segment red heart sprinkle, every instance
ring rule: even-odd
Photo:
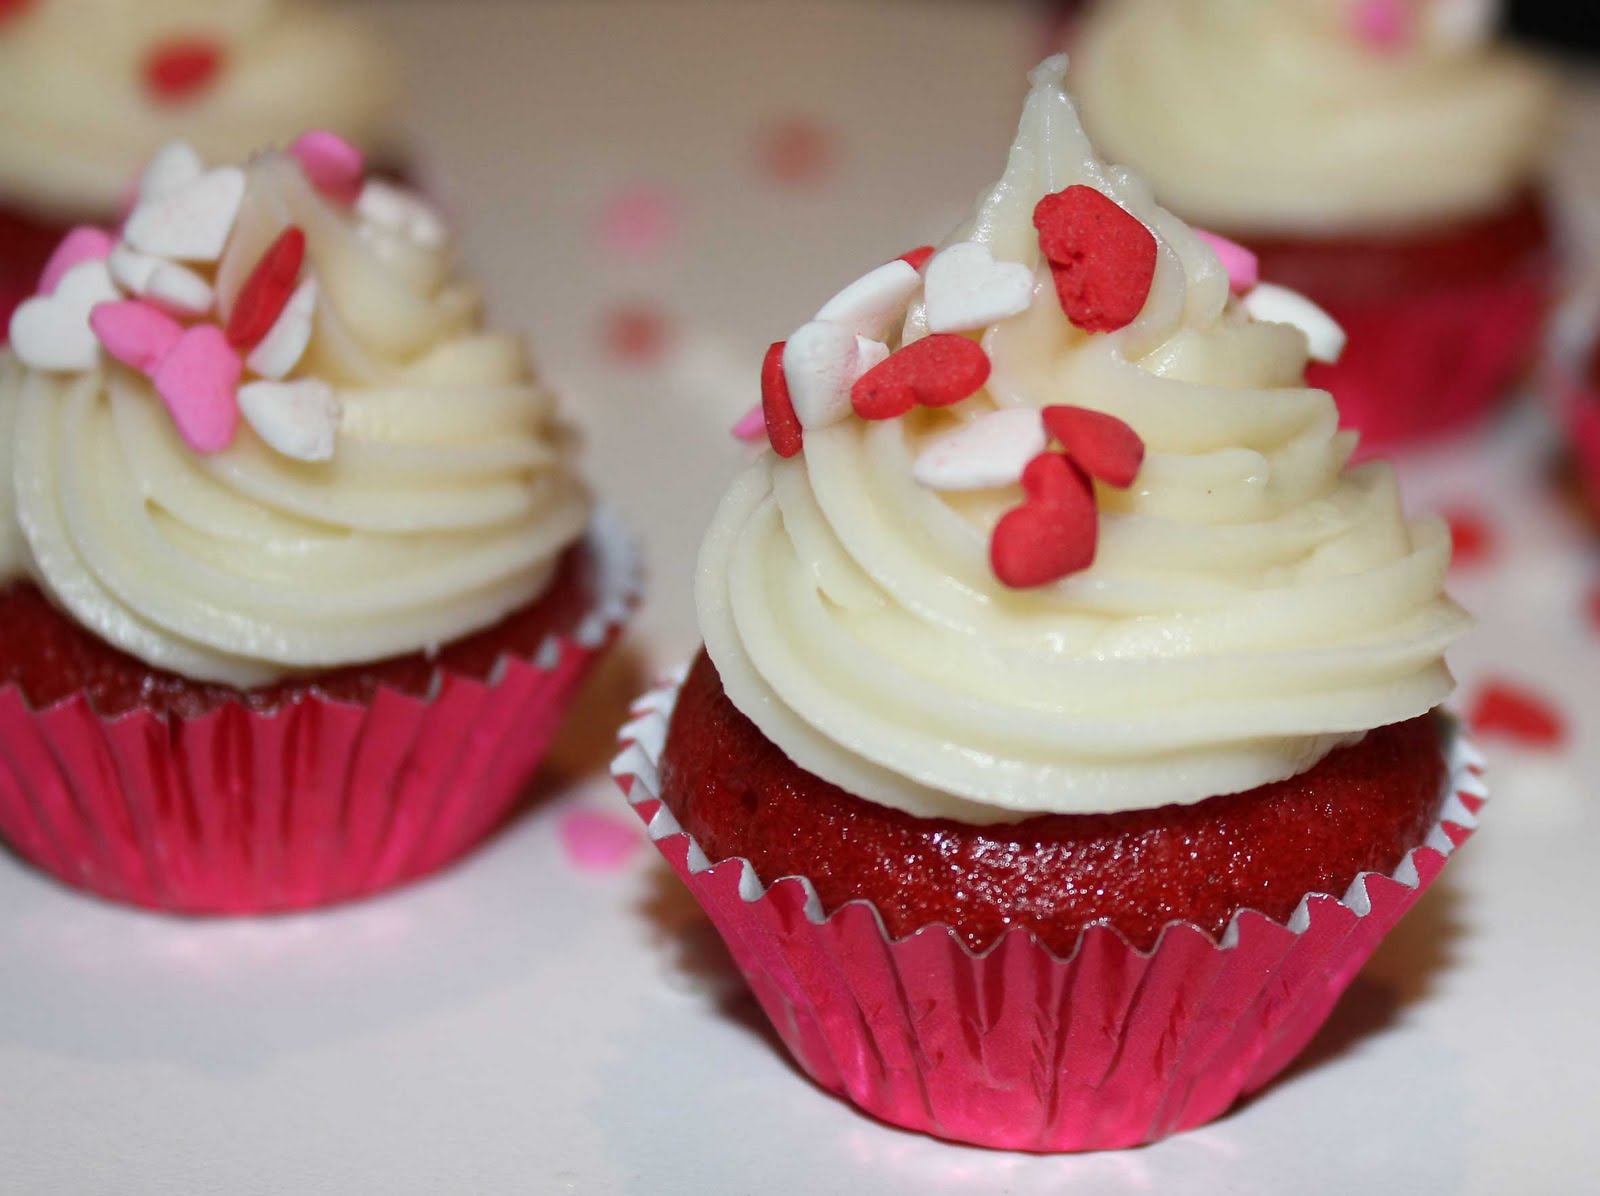
[[[1035,208],[1034,219],[1042,252],[1049,262],[1061,305],[1072,324],[1091,332],[1110,332],[1132,323],[1143,309],[1153,281],[1157,257],[1157,242],[1148,227],[1104,194],[1089,186],[1075,185],[1043,198]]]
[[[920,272],[935,252],[935,247],[925,245],[912,250],[900,256],[898,260],[904,261]]]
[[[143,71],[146,88],[157,101],[167,103],[183,102],[207,87],[222,69],[224,58],[223,48],[210,38],[195,36],[173,39],[159,44],[149,52],[145,59]]]
[[[1494,547],[1494,531],[1489,521],[1476,511],[1463,508],[1445,512],[1452,538],[1452,565],[1465,567],[1481,563],[1491,555]]]
[[[990,544],[990,566],[1001,583],[1011,588],[1024,589],[1045,585],[1088,567],[1093,562],[1097,545],[1098,523],[1091,482],[1084,472],[1059,454],[1047,451],[1031,460],[1021,476],[1026,501],[1005,514],[996,525]]]
[[[775,452],[782,458],[791,458],[802,450],[803,432],[793,407],[783,367],[783,355],[786,342],[777,342],[770,346],[763,361],[761,372],[762,409],[769,440]]]
[[[235,300],[225,330],[227,341],[236,348],[245,352],[254,347],[271,329],[294,291],[304,257],[305,236],[297,226],[289,226],[277,237],[264,253],[242,286]]]
[[[31,6],[32,0],[0,0],[0,25],[20,16]]]
[[[1046,429],[1061,444],[1073,461],[1094,478],[1120,489],[1131,485],[1143,461],[1145,450],[1144,442],[1128,424],[1112,415],[1079,407],[1060,405],[1043,408],[1042,416]]]
[[[944,407],[967,399],[985,384],[990,374],[990,361],[979,344],[957,333],[931,334],[900,349],[856,380],[851,393],[853,407],[858,416],[869,420],[893,418],[904,414],[918,403],[931,407]]]
[[[1526,746],[1551,748],[1560,746],[1566,738],[1565,720],[1546,700],[1526,690],[1502,681],[1490,681],[1481,690],[1470,712],[1469,721],[1475,731],[1486,736],[1497,735]]]

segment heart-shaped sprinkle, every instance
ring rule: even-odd
[[[158,363],[151,376],[154,387],[166,405],[184,442],[196,453],[207,454],[223,451],[234,441],[240,415],[236,394],[243,367],[239,354],[229,345],[221,330],[212,324],[201,324],[185,330]]]
[[[842,325],[871,340],[883,341],[897,320],[903,319],[910,301],[922,284],[922,279],[916,268],[904,261],[897,259],[874,270],[843,289],[819,309],[814,319]]]
[[[767,435],[763,403],[756,403],[730,428],[730,435],[741,442],[750,443],[758,441]]]
[[[1093,561],[1097,546],[1098,526],[1092,486],[1087,476],[1058,453],[1045,452],[1032,459],[1022,473],[1025,501],[1005,514],[996,525],[990,543],[990,565],[996,577],[1009,588],[1026,589],[1048,584],[1088,567]]]
[[[928,245],[923,245],[900,256],[897,260],[904,261],[920,272],[935,253],[935,247]]]
[[[214,302],[214,289],[201,275],[178,263],[133,250],[124,243],[119,243],[112,250],[107,260],[113,279],[125,290],[138,297],[146,299],[174,315],[190,318],[208,313]]]
[[[792,402],[786,376],[785,360],[786,342],[777,342],[770,346],[765,355],[761,371],[761,411],[767,435],[772,448],[780,457],[791,458],[801,451],[803,439],[802,427]]]
[[[138,198],[151,199],[169,194],[198,180],[205,172],[204,162],[191,144],[181,140],[174,140],[161,147],[148,162],[140,178],[138,186]]]
[[[298,161],[305,176],[315,189],[334,202],[353,206],[360,196],[365,176],[365,159],[361,150],[345,139],[328,130],[313,130],[301,134],[290,146],[288,152]]]
[[[941,250],[927,265],[925,295],[928,329],[934,333],[971,331],[984,328],[1025,311],[1032,303],[1034,276],[1027,266],[1013,262],[996,262],[988,246],[966,241]]]
[[[378,179],[369,179],[364,183],[356,203],[356,210],[361,219],[391,234],[402,237],[423,248],[437,248],[447,239],[444,223],[433,209],[413,192]]]
[[[611,872],[622,868],[644,844],[636,820],[619,818],[601,811],[576,810],[568,813],[561,820],[559,832],[566,857],[577,869],[590,872]]]
[[[0,0],[0,27],[22,15],[33,4],[34,0]]]
[[[171,190],[151,197],[142,197],[127,220],[123,238],[135,249],[148,254],[185,261],[212,262],[219,257],[235,222],[245,190],[245,175],[238,167],[219,167]]]
[[[1398,53],[1407,49],[1413,40],[1414,30],[1411,12],[1404,0],[1355,0],[1348,11],[1349,28],[1352,35],[1369,48],[1380,53]]]
[[[1496,535],[1493,525],[1481,512],[1467,508],[1457,508],[1442,512],[1448,522],[1452,540],[1451,567],[1470,567],[1482,564],[1494,555]]]
[[[849,327],[829,321],[814,320],[804,325],[788,338],[782,354],[784,376],[794,411],[802,427],[808,429],[825,427],[849,415],[851,386],[863,373],[857,333]]]
[[[1247,292],[1259,283],[1259,260],[1256,254],[1235,242],[1216,234],[1197,228],[1193,232],[1215,252],[1229,279],[1230,290],[1238,295]]]
[[[1502,681],[1490,681],[1481,690],[1469,713],[1469,721],[1475,731],[1484,736],[1498,736],[1529,747],[1551,748],[1560,747],[1567,737],[1565,721],[1554,707],[1541,697],[1521,687]]]
[[[333,456],[339,420],[339,405],[331,385],[319,378],[306,378],[290,382],[256,381],[240,387],[237,394],[239,410],[255,432],[274,451],[293,459],[310,462],[330,460]]]
[[[917,404],[933,407],[946,407],[972,396],[989,380],[990,361],[978,343],[958,334],[933,334],[908,344],[863,374],[850,390],[850,401],[857,415],[868,420],[900,417]]]
[[[98,362],[100,346],[89,322],[91,312],[97,305],[122,299],[104,261],[89,260],[70,267],[51,294],[32,297],[14,310],[9,325],[10,345],[18,359],[31,368],[48,371],[87,370]]]
[[[1309,356],[1316,361],[1329,364],[1337,362],[1345,347],[1347,336],[1341,326],[1324,310],[1302,294],[1276,284],[1262,283],[1242,297],[1241,303],[1248,314],[1257,321],[1293,325],[1306,335]]]
[[[240,288],[227,321],[226,334],[229,342],[239,349],[249,351],[265,337],[279,317],[294,292],[305,253],[305,235],[299,227],[291,226],[282,231],[267,248]]]
[[[308,347],[314,327],[314,318],[319,292],[315,278],[307,278],[296,288],[269,331],[248,354],[247,363],[252,371],[265,378],[277,380],[284,378],[299,362]]]
[[[135,299],[98,304],[91,312],[90,325],[101,344],[111,356],[143,374],[151,375],[181,336],[183,329],[175,320],[151,304]]]
[[[1111,332],[1131,324],[1143,309],[1153,282],[1158,250],[1154,236],[1144,224],[1100,191],[1080,184],[1044,197],[1035,207],[1034,220],[1042,252],[1050,264],[1061,307],[1074,325],[1090,332]]]
[[[49,257],[39,278],[38,293],[48,295],[54,292],[68,271],[82,262],[104,260],[110,255],[116,240],[104,230],[93,226],[78,226],[69,231]]]
[[[1042,414],[1043,426],[1059,442],[1072,460],[1092,477],[1114,487],[1125,488],[1133,482],[1143,461],[1145,450],[1144,442],[1128,424],[1112,415],[1080,407],[1058,405],[1044,408]]]
[[[1046,448],[1048,438],[1039,412],[1030,407],[993,411],[931,442],[918,457],[913,467],[913,477],[922,485],[941,491],[969,491],[1016,483],[1027,463]]]
[[[146,55],[143,71],[146,89],[154,99],[163,103],[178,103],[192,99],[205,90],[221,73],[225,58],[223,48],[213,39],[200,36],[173,38],[156,46]]]

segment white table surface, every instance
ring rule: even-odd
[[[1551,436],[1536,410],[1506,421],[1481,445],[1456,445],[1405,465],[1411,500],[1475,508],[1500,533],[1487,561],[1458,569],[1455,589],[1483,626],[1454,656],[1465,703],[1490,675],[1528,685],[1555,701],[1571,724],[1563,751],[1488,743],[1494,798],[1481,831],[1363,973],[1306,1060],[1266,1094],[1215,1125],[1144,1150],[1086,1157],[1030,1158],[952,1147],[874,1124],[808,1084],[776,1050],[708,926],[648,847],[609,872],[575,869],[562,850],[562,821],[577,808],[625,813],[602,768],[629,693],[695,644],[688,590],[693,546],[740,453],[723,431],[753,398],[760,351],[864,265],[941,234],[999,168],[1036,39],[1019,10],[977,4],[577,2],[373,4],[412,56],[415,128],[435,185],[468,224],[463,252],[483,273],[501,320],[532,331],[541,361],[589,436],[592,474],[648,542],[652,594],[629,642],[589,693],[527,813],[477,856],[437,879],[380,900],[316,915],[250,922],[192,922],[133,913],[66,892],[0,854],[0,1193],[556,1193],[720,1196],[725,1193],[1550,1193],[1600,1190],[1600,943],[1590,902],[1600,846],[1600,637],[1584,606],[1597,577],[1595,538],[1545,480]],[[622,258],[596,247],[594,211],[610,197],[641,185],[676,198],[681,234],[654,259]],[[751,165],[758,128],[800,114],[837,130],[835,170],[815,186],[776,186]],[[674,336],[659,368],[615,364],[602,349],[603,314],[618,303],[649,303],[667,315]],[[1600,120],[1584,119],[1577,140],[1600,141]]]

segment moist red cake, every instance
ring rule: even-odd
[[[1492,409],[1530,364],[1553,296],[1555,281],[1551,216],[1541,195],[1529,189],[1496,213],[1427,230],[1385,235],[1336,235],[1303,238],[1233,235],[1259,256],[1261,277],[1306,294],[1329,312],[1350,337],[1338,364],[1311,364],[1306,381],[1333,392],[1345,423],[1362,431],[1364,452],[1414,442],[1470,425]]]
[[[0,686],[14,684],[36,709],[81,692],[100,716],[112,717],[141,708],[157,715],[196,718],[231,700],[264,714],[313,696],[366,705],[381,687],[419,698],[425,695],[441,671],[483,680],[503,655],[532,658],[550,634],[571,636],[581,620],[600,600],[596,561],[591,550],[582,542],[567,551],[549,588],[541,597],[492,626],[446,645],[431,657],[420,652],[376,662],[330,670],[252,690],[196,681],[154,668],[112,646],[57,610],[33,583],[18,581],[0,590]]]
[[[702,650],[679,696],[661,761],[661,798],[712,861],[747,858],[765,884],[793,874],[809,878],[828,912],[856,898],[873,903],[896,939],[935,923],[949,924],[977,951],[987,947],[1012,925],[1025,925],[1059,955],[1070,952],[1083,926],[1104,919],[1142,950],[1152,948],[1166,923],[1183,919],[1219,936],[1234,913],[1247,907],[1284,922],[1308,892],[1342,895],[1360,872],[1390,873],[1439,818],[1445,769],[1439,729],[1432,715],[1372,731],[1359,744],[1335,751],[1310,770],[1292,779],[1190,805],[1108,814],[1035,816],[1019,823],[982,826],[912,816],[859,798],[795,765],[728,701],[713,664]]]

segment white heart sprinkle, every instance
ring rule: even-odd
[[[269,379],[282,379],[298,364],[308,345],[313,331],[314,314],[318,298],[317,281],[308,277],[298,285],[270,329],[246,357],[246,365],[255,373]]]
[[[222,167],[210,171],[170,191],[141,199],[127,220],[123,238],[135,249],[151,255],[185,261],[214,262],[220,255],[235,222],[245,190],[245,175],[238,167]]]
[[[432,207],[413,192],[378,179],[370,179],[364,184],[356,203],[356,211],[361,219],[386,231],[403,237],[424,248],[435,248],[444,243],[446,236],[445,224]]]
[[[1241,303],[1250,316],[1257,321],[1293,325],[1306,335],[1309,355],[1315,361],[1331,364],[1337,362],[1347,341],[1346,334],[1340,325],[1324,310],[1302,294],[1279,285],[1264,283],[1256,286],[1242,297]]]
[[[858,358],[852,383],[891,355],[887,344],[858,334],[856,338]]]
[[[326,461],[333,457],[339,418],[339,406],[332,387],[323,379],[307,378],[291,382],[257,381],[242,385],[237,392],[240,412],[261,439],[276,452],[293,459],[305,461]]]
[[[141,177],[139,185],[139,197],[146,199],[167,195],[201,177],[205,170],[204,162],[194,148],[186,141],[176,140],[165,144],[152,156]]]
[[[856,333],[846,326],[826,321],[812,321],[804,325],[788,338],[783,353],[783,368],[796,416],[802,427],[809,429],[827,426],[846,417],[851,412],[850,389],[863,371],[860,367],[861,351]]]
[[[1023,312],[1032,304],[1034,274],[1027,266],[1013,262],[996,262],[987,246],[965,241],[944,249],[933,257],[926,269],[925,303],[929,331],[936,333],[970,331],[986,327]]]
[[[941,491],[963,491],[985,489],[1017,482],[1028,462],[1047,447],[1048,439],[1040,413],[1028,407],[992,412],[931,442],[918,457],[913,467],[913,477],[924,486]]]
[[[10,346],[22,363],[39,370],[61,371],[91,369],[99,359],[100,344],[88,321],[94,306],[122,299],[103,260],[82,261],[63,276],[52,295],[32,297],[14,310],[9,327]]]
[[[886,337],[896,321],[903,318],[910,301],[922,284],[922,277],[909,263],[898,259],[875,269],[846,287],[822,306],[813,319],[841,324],[870,339],[880,341]]]
[[[209,311],[214,301],[214,290],[201,275],[181,264],[138,252],[120,241],[106,260],[112,277],[127,292],[150,301],[170,314],[181,316],[199,316]]]

